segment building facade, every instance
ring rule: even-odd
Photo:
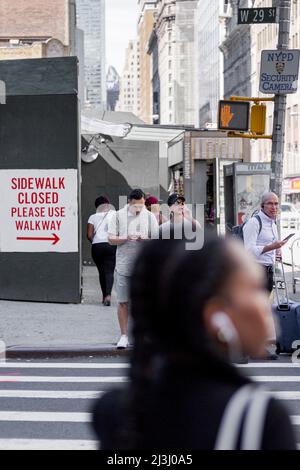
[[[75,54],[76,42],[76,33],[75,0],[50,0],[46,2],[42,0],[1,0],[0,5],[0,60],[67,56]]]
[[[194,125],[195,107],[195,44],[194,40],[195,24],[195,15],[198,1],[193,0],[177,0],[175,6],[175,42],[174,46],[175,52],[174,89],[174,123],[182,125]]]
[[[152,99],[152,120],[153,124],[160,124],[160,87],[159,64],[158,45],[158,41],[157,34],[154,28],[150,37],[148,45],[148,53],[151,58],[152,67],[151,70],[151,77]]]
[[[121,77],[120,96],[119,101],[116,106],[116,111],[130,112],[140,117],[141,108],[140,101],[140,48],[138,39],[134,39],[129,41],[125,56],[125,64],[122,76]]]
[[[85,81],[85,107],[96,107],[100,108],[104,111],[106,108],[106,74],[105,65],[106,61],[105,56],[105,0],[76,0],[77,10],[77,25],[84,33],[84,59]]]
[[[259,79],[261,63],[261,51],[276,49],[278,38],[278,24],[271,24],[237,25],[237,12],[238,4],[237,0],[230,0],[231,8],[231,18],[226,21],[226,37],[222,44],[222,49],[224,56],[224,93],[227,98],[231,95],[270,97],[274,95],[264,95],[259,92]],[[300,123],[300,89],[296,93],[287,95],[287,104],[285,130],[284,172],[285,180],[283,186],[286,199],[300,201],[300,152],[299,145]],[[291,5],[290,38],[289,49],[300,49],[300,0],[292,0]],[[261,162],[271,162],[271,140],[258,140],[250,142],[251,160]],[[267,111],[266,134],[271,135],[273,130],[273,115],[274,109],[272,103],[267,103]],[[270,7],[270,0],[256,0],[255,7]],[[240,2],[240,7],[252,7],[252,1],[245,0]]]
[[[107,110],[110,111],[115,111],[117,102],[119,101],[120,89],[120,78],[118,73],[114,67],[113,66],[109,66],[107,74],[106,82],[107,84]]]
[[[197,6],[195,21],[195,89],[196,104],[195,125],[200,128],[205,127],[216,127],[218,118],[218,101],[223,98],[224,93],[223,68],[223,55],[219,47],[225,39],[225,23],[226,19],[230,14],[230,5],[222,0],[199,0]]]
[[[194,124],[195,106],[194,55],[194,36],[195,14],[197,4],[197,0],[158,0],[154,26],[155,36],[155,40],[157,40],[158,60],[159,90],[159,106],[160,110],[159,121],[162,124],[169,124],[190,125]],[[156,56],[152,56],[152,82],[154,79],[154,73]],[[152,45],[149,49],[150,54],[155,48],[154,37],[151,36]]]
[[[153,90],[152,92],[151,62],[151,58],[148,53],[148,47],[150,38],[152,34],[154,23],[154,17],[156,9],[157,0],[138,0],[139,10],[138,29],[138,33],[140,52],[140,113],[139,117],[146,123],[151,124],[153,121],[152,98]]]

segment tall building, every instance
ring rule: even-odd
[[[154,27],[155,35],[151,37],[152,45],[149,44],[149,52],[155,51],[156,46],[152,39],[157,39],[158,61],[159,89],[159,122],[162,124],[170,124],[193,125],[195,116],[194,75],[194,37],[195,13],[197,5],[197,0],[158,0]],[[152,56],[154,72],[154,61],[156,57]],[[155,77],[152,73],[152,81]]]
[[[120,93],[120,78],[118,73],[114,67],[113,66],[109,66],[106,79],[107,89],[107,110],[110,111],[115,111],[117,102],[118,102]]]
[[[238,0],[229,0],[231,7],[231,18],[226,21],[226,36],[221,47],[224,54],[224,93],[227,98],[231,95],[250,96],[264,96],[259,90],[259,80],[261,61],[261,50],[276,49],[278,38],[278,24],[237,25],[237,18]],[[300,92],[299,87],[297,93],[287,95],[287,106],[285,132],[284,174],[286,178],[285,185],[286,196],[291,200],[300,199],[300,190],[292,187],[300,186],[300,150],[299,146],[300,132]],[[300,2],[296,0],[291,2],[290,42],[289,48],[300,48]],[[251,161],[271,161],[271,140],[258,140],[251,143]],[[267,124],[266,133],[271,135],[273,130],[273,103],[267,103]],[[270,0],[256,0],[255,7],[270,7]],[[252,2],[245,0],[241,0],[239,7],[252,7]],[[269,97],[274,95],[264,95]],[[299,183],[293,185],[295,181]]]
[[[151,84],[152,92],[152,120],[153,124],[160,124],[160,87],[159,64],[158,41],[157,34],[154,28],[150,37],[148,45],[148,53],[152,60]]]
[[[153,30],[154,20],[154,16],[156,9],[157,0],[138,0],[138,3],[140,11],[138,23],[138,34],[140,49],[140,113],[139,117],[146,123],[151,124],[153,121],[152,98],[152,88],[151,65],[151,58],[148,53],[148,45]]]
[[[155,25],[155,32],[157,37],[158,53],[158,66],[160,81],[160,114],[159,118],[160,124],[175,124],[174,99],[175,67],[175,0],[158,0],[157,11]]]
[[[106,108],[106,96],[105,43],[105,0],[77,0],[77,22],[78,26],[84,33],[84,56],[86,107],[98,107],[104,111]]]
[[[223,55],[219,48],[224,39],[225,33],[225,19],[228,17],[230,9],[228,3],[223,0],[199,0],[197,6],[195,21],[195,92],[196,106],[195,125],[198,127],[217,127],[218,103],[223,96],[224,92],[223,69]]]
[[[64,56],[74,55],[76,44],[76,31],[75,0],[49,0],[46,2],[42,0],[0,0],[0,60],[2,60]]]
[[[121,78],[120,95],[119,101],[116,107],[116,111],[131,112],[137,116],[140,116],[141,107],[140,106],[140,51],[139,42],[136,38],[135,40],[130,40],[127,49],[126,49],[124,70]]]

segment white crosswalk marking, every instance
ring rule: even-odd
[[[98,444],[96,441],[72,440],[56,440],[38,439],[34,440],[28,439],[0,439],[0,449],[3,450],[98,450]]]
[[[76,376],[63,376],[65,377],[57,376],[18,376],[0,375],[0,382],[8,382],[23,383],[28,382],[32,383],[37,382],[45,383],[49,382],[58,383],[118,383],[125,382],[128,380],[126,377],[120,376],[105,377],[97,376],[90,377]]]
[[[125,386],[128,380],[127,376],[128,364],[123,362],[107,362],[103,360],[98,362],[14,362],[0,363],[0,450],[92,450],[98,448],[98,443],[91,427],[92,411],[93,402],[107,390],[115,386]],[[290,416],[299,442],[298,446],[300,450],[300,371],[299,364],[278,361],[274,362],[254,362],[237,366],[241,372],[261,384],[277,398],[283,400],[290,410]]]
[[[100,447],[91,427],[92,415],[91,411],[93,402],[107,390],[114,386],[121,386],[128,381],[127,375],[128,363],[103,361],[95,362],[14,362],[0,363],[0,450],[94,450]]]
[[[7,412],[0,411],[0,421],[15,421],[22,422],[20,421],[35,422],[83,422],[91,422],[91,413],[77,413],[71,412],[67,413],[51,412],[25,412],[21,411]]]
[[[101,396],[105,392],[81,391],[57,391],[35,390],[0,390],[0,398],[36,398],[43,399],[47,398],[56,399],[95,399]]]
[[[26,368],[31,369],[39,368],[46,369],[86,369],[84,370],[93,369],[128,369],[129,365],[128,363],[68,363],[64,363],[30,362],[8,362],[4,363],[0,363],[0,369],[8,368],[11,369],[11,368],[26,369]]]

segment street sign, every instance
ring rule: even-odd
[[[267,8],[238,8],[238,24],[251,24],[272,23],[277,23],[277,11],[276,7],[271,7]]]
[[[219,102],[218,125],[218,129],[231,131],[232,130],[244,131],[248,131],[249,127],[249,116],[250,102],[244,102],[220,100]]]
[[[0,252],[78,252],[78,173],[76,169],[44,170],[0,170],[0,218],[1,222],[0,229]]]
[[[289,94],[297,92],[300,50],[264,50],[261,55],[261,59],[260,82],[259,89],[262,93],[269,94]]]

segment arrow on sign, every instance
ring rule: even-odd
[[[53,241],[52,245],[56,245],[60,240],[60,239],[56,234],[52,234],[52,237],[17,237],[17,240],[34,241]]]

